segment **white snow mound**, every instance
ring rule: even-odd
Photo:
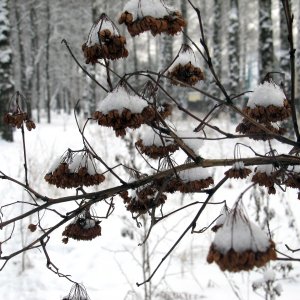
[[[218,219],[216,220],[215,225],[218,226],[223,225],[226,220],[227,217],[229,213],[229,211],[226,205],[224,205],[220,212],[220,215]]]
[[[211,176],[206,168],[199,167],[191,169],[182,171],[178,173],[178,174],[181,179],[181,180],[189,182],[190,181],[201,180],[209,178]]]
[[[179,52],[178,56],[171,66],[169,67],[168,71],[171,72],[176,66],[180,64],[183,65],[190,63],[195,67],[201,68],[201,65],[199,60],[193,51],[188,51],[190,50],[182,52]]]
[[[270,176],[275,170],[274,166],[271,164],[267,164],[265,165],[260,165],[256,167],[256,169],[255,173],[266,173],[266,175]]]
[[[157,18],[162,18],[175,10],[174,8],[165,4],[163,4],[161,0],[130,0],[124,7],[123,11],[127,11],[133,15],[133,20],[140,19],[146,16],[151,16]]]
[[[114,110],[118,110],[120,114],[123,110],[125,108],[129,109],[132,113],[141,113],[146,106],[148,105],[146,101],[140,97],[135,95],[131,95],[122,87],[120,87],[109,93],[108,94],[101,102],[98,108],[99,111],[105,114],[106,114],[110,111]]]
[[[180,130],[176,132],[175,132],[178,137],[181,138],[184,143],[196,153],[197,153],[202,146],[203,144],[203,140],[198,138],[202,137],[201,136],[199,132],[195,132],[191,130]]]
[[[269,248],[270,244],[267,234],[263,231],[256,225],[250,221],[246,219],[246,217],[240,213],[235,211],[231,211],[228,215],[223,225],[217,232],[214,239],[213,243],[216,249],[223,254],[226,254],[231,248],[236,252],[241,253],[248,250],[252,250],[254,252],[265,252]]]
[[[244,162],[242,161],[237,161],[239,162],[235,162],[232,167],[232,169],[239,170],[246,168],[245,167]]]
[[[264,272],[263,277],[265,282],[275,281],[276,277],[276,272],[275,274],[274,270],[270,269],[268,269]]]
[[[155,132],[155,131],[150,128],[147,128],[142,132],[141,137],[144,146],[150,146],[154,145],[158,147],[161,147],[165,145],[169,145],[173,143],[173,139],[171,138],[161,136]],[[164,142],[164,144],[163,145],[162,138]]]
[[[251,108],[255,108],[257,106],[262,106],[266,107],[270,105],[273,105],[279,107],[283,106],[283,103],[286,97],[285,96],[282,90],[279,86],[272,82],[264,82],[264,83],[257,86],[251,95],[248,101],[247,106]]]

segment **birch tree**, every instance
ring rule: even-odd
[[[279,8],[280,16],[280,55],[279,59],[280,63],[280,70],[284,73],[285,77],[286,80],[290,80],[290,70],[289,49],[289,42],[287,36],[288,38],[288,30],[286,22],[286,19],[282,5],[282,1],[280,0],[279,0],[279,4],[280,10]]]
[[[259,58],[259,74],[260,80],[269,72],[274,70],[274,55],[273,36],[272,19],[271,10],[272,0],[259,0]]]
[[[229,87],[231,94],[236,94],[239,84],[239,48],[240,50],[239,43],[239,9],[237,0],[231,0],[230,4],[229,21],[228,37],[229,43],[228,47],[229,63]]]
[[[12,95],[14,89],[14,85],[11,77],[12,67],[12,49],[11,51],[9,36],[10,38],[10,28],[9,17],[8,4],[7,0],[0,0],[0,115],[3,116],[6,107]],[[0,133],[2,133],[2,138],[9,141],[13,141],[13,137],[11,128],[3,124],[3,119],[1,116],[0,121]]]
[[[216,72],[219,77],[220,81],[221,79],[222,67],[222,59],[221,46],[222,42],[221,35],[221,27],[222,21],[221,23],[222,13],[222,4],[221,0],[214,0],[213,17],[213,47],[214,63],[214,67]],[[220,92],[218,88],[214,88],[212,92],[215,96],[219,96]]]

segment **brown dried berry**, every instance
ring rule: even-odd
[[[62,242],[65,244],[67,244],[69,240],[68,237],[66,237],[62,239]]]
[[[28,227],[28,228],[31,232],[35,232],[37,228],[37,225],[33,224],[29,224]]]

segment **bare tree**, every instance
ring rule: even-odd
[[[128,56],[125,37],[113,29],[115,25],[104,13],[92,27],[89,36],[82,47],[86,63],[99,66],[107,75],[106,80],[95,78],[83,66],[66,40],[61,41],[74,61],[78,70],[88,76],[105,95],[98,108],[82,127],[75,114],[79,134],[82,140],[82,149],[74,150],[68,149],[56,162],[44,177],[47,182],[59,188],[74,188],[73,195],[55,198],[50,197],[39,191],[28,177],[27,153],[25,139],[25,127],[30,131],[35,128],[35,124],[27,118],[26,111],[19,105],[22,95],[17,92],[12,101],[16,110],[5,112],[5,123],[20,129],[22,137],[25,181],[21,181],[0,170],[0,180],[11,182],[26,190],[31,199],[25,203],[31,207],[27,211],[6,217],[5,208],[18,206],[25,201],[17,201],[1,207],[0,229],[24,220],[31,216],[36,216],[38,221],[28,227],[32,231],[38,230],[37,237],[25,245],[21,245],[18,250],[1,254],[2,270],[11,259],[29,250],[39,248],[45,256],[48,268],[59,276],[73,282],[69,276],[62,274],[52,260],[47,247],[51,234],[63,226],[64,244],[71,238],[77,240],[91,240],[101,235],[100,219],[104,221],[113,214],[115,206],[121,197],[134,221],[140,226],[146,213],[151,221],[144,234],[145,240],[149,237],[154,227],[189,207],[195,207],[194,213],[180,235],[162,257],[158,264],[150,269],[148,262],[144,266],[145,278],[136,285],[140,286],[149,283],[170,255],[188,233],[202,234],[210,227],[218,233],[209,250],[207,258],[208,263],[216,262],[222,270],[235,271],[247,270],[263,266],[271,260],[283,260],[296,261],[300,260],[278,251],[271,235],[266,234],[249,220],[242,204],[242,198],[256,185],[264,186],[269,195],[277,193],[276,188],[285,191],[286,187],[299,189],[300,137],[295,107],[295,83],[294,61],[291,56],[291,94],[289,98],[278,86],[271,82],[258,86],[245,108],[241,109],[235,105],[237,99],[242,99],[247,92],[237,94],[239,78],[238,57],[239,50],[238,23],[239,19],[238,2],[232,0],[230,15],[231,24],[229,57],[232,65],[231,87],[227,90],[219,77],[211,56],[203,26],[200,9],[189,0],[189,4],[197,16],[199,27],[199,41],[189,40],[203,60],[213,79],[222,93],[219,98],[201,89],[198,84],[205,78],[192,49],[184,46],[184,51],[171,60],[172,65],[160,72],[149,69],[137,70],[120,75],[111,66],[109,61],[123,59]],[[126,162],[111,162],[97,152],[86,134],[86,129],[93,120],[103,127],[112,127],[117,138],[127,136],[129,130],[138,128],[143,124],[149,131],[134,143],[137,153],[145,164],[145,169],[138,168],[129,158]],[[172,36],[181,32],[187,24],[180,13],[166,8],[157,0],[158,14],[153,16],[143,1],[137,1],[137,8],[143,12],[139,15],[124,9],[119,18],[119,23],[127,27],[129,34],[134,38],[147,31],[155,36],[163,33]],[[212,200],[213,196],[222,189],[229,178],[244,179],[252,172],[249,166],[257,166],[251,184],[245,188],[230,211],[223,201],[216,203]],[[178,95],[172,95],[170,84],[202,93],[213,102],[213,108],[204,116],[183,107]],[[233,158],[221,156],[213,159],[201,157],[195,142],[225,139],[233,143]],[[165,211],[168,195],[176,191],[185,194],[197,193],[205,195],[204,200],[180,205],[171,211]],[[221,107],[226,107],[241,120],[234,133],[227,129],[225,122],[213,123],[212,112]],[[167,119],[172,113],[172,109],[185,114],[191,124],[197,124],[190,133],[182,133]],[[224,205],[222,214],[203,228],[197,228],[209,205]],[[282,0],[290,37],[292,37],[293,21],[291,9],[287,0]],[[284,137],[284,129],[276,123],[291,118],[295,138]],[[85,187],[103,184],[107,175],[114,178],[113,184],[89,193]],[[208,169],[222,167],[230,167],[216,183]],[[259,153],[248,139],[266,142],[267,153]],[[46,212],[53,214],[58,219],[50,226],[44,226],[42,215]],[[235,246],[241,239],[232,238],[236,231],[245,233],[249,245]],[[47,15],[46,46],[50,46],[50,5],[47,1]],[[285,153],[279,156],[271,144],[272,139],[284,145]],[[46,82],[50,83],[50,51],[46,49]],[[74,202],[74,208],[65,213],[60,210],[60,204]],[[185,158],[185,162],[176,162],[173,153],[180,150]],[[86,297],[86,291],[76,283],[72,291]],[[103,214],[96,213],[95,203],[102,203],[107,210]],[[128,182],[123,178],[124,170],[133,174],[133,180]],[[250,151],[252,157],[243,157],[240,151],[241,146]],[[137,84],[136,77],[148,80],[142,88]],[[47,107],[50,115],[50,85],[47,89]],[[113,84],[111,78],[112,73],[119,80],[117,85]],[[293,39],[289,38],[290,51],[294,52]],[[259,102],[259,95],[270,96],[269,90],[272,96],[266,102],[264,96]],[[257,237],[264,246],[258,247],[256,241]],[[0,245],[15,237],[12,230],[11,236]],[[72,78],[74,87],[79,84],[76,79]],[[143,250],[144,257],[148,256],[146,246]],[[297,252],[286,245],[287,251]],[[219,244],[225,240],[225,249]],[[136,42],[136,57],[139,50]],[[270,60],[262,55],[269,65]],[[268,1],[261,1],[263,7]],[[227,238],[222,240],[222,232]],[[151,159],[156,159],[155,165]],[[102,28],[103,22],[107,27]]]

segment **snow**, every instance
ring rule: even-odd
[[[11,49],[7,49],[5,50],[1,50],[0,55],[0,63],[3,64],[9,63],[11,61],[11,57],[12,53]],[[1,40],[1,35],[0,37],[0,42]]]
[[[0,26],[0,42],[4,42],[7,41],[7,35],[5,33],[6,29],[5,31],[5,28],[1,28]]]
[[[238,170],[244,169],[245,166],[243,161],[237,161],[239,162],[235,162],[232,167],[233,169]]]
[[[281,295],[283,291],[282,285],[281,284],[277,284],[274,288],[274,292],[275,291],[277,295],[281,296]]]
[[[8,14],[8,10],[7,10],[5,2],[1,1],[0,4],[0,23],[4,23],[4,24],[8,25],[9,23]],[[0,25],[3,26],[2,24]]]
[[[147,126],[147,128],[142,131],[141,137],[144,146],[150,146],[155,145],[159,147],[163,146],[165,143],[165,145],[169,145],[173,143],[173,139],[168,137],[166,137],[163,135],[161,136],[154,131],[154,130]],[[164,142],[164,144],[163,145],[162,138]]]
[[[91,160],[91,157],[86,154],[76,153],[73,156],[71,161],[66,161],[63,159],[67,156],[65,155],[64,155],[56,159],[52,164],[48,172],[46,173],[53,173],[57,168],[61,162],[65,162],[69,163],[68,167],[69,167],[70,172],[73,173],[77,172],[81,167],[86,167],[89,175],[93,175],[96,174],[96,167],[95,163]]]
[[[266,173],[267,176],[268,174],[268,176],[272,174],[272,172],[276,171],[275,170],[274,166],[271,164],[267,164],[265,165],[260,165],[256,167],[256,169],[255,173]]]
[[[265,282],[275,281],[276,275],[276,274],[273,269],[268,269],[264,272],[263,277]]]
[[[103,99],[98,107],[98,110],[103,113],[106,114],[110,111],[114,110],[118,110],[121,114],[124,109],[125,108],[129,109],[132,113],[141,113],[143,110],[148,104],[145,100],[140,97],[136,95],[131,95],[126,91],[124,87],[118,87],[118,88],[111,92]]]
[[[83,227],[85,229],[89,229],[95,227],[96,224],[95,220],[91,219],[87,219],[86,218],[85,223]]]
[[[161,0],[129,0],[124,7],[123,11],[127,11],[133,15],[133,20],[140,19],[146,16],[152,16],[156,18],[162,18],[175,10],[175,9],[170,6],[163,4]]]
[[[231,21],[238,21],[238,16],[239,18],[238,14],[238,10],[237,7],[233,7],[230,9],[229,18]]]
[[[262,231],[259,227],[250,221],[243,215],[239,212],[232,210],[228,215],[223,225],[216,233],[213,243],[216,249],[225,255],[231,248],[236,252],[241,253],[248,250],[252,250],[254,252],[265,252],[270,245],[269,239],[266,233]]]
[[[70,239],[67,245],[61,243],[63,228],[57,229],[51,236],[47,248],[52,261],[62,273],[69,274],[71,279],[84,284],[91,299],[124,299],[131,300],[144,299],[144,286],[137,288],[135,282],[143,280],[142,263],[142,248],[137,245],[143,240],[144,226],[138,228],[119,197],[115,197],[115,211],[109,218],[102,221],[102,236],[92,241],[79,243]],[[232,289],[232,284],[236,287],[241,299],[260,300],[261,296],[251,290],[252,282],[261,277],[262,273],[253,271],[242,274],[230,274],[221,272],[218,266],[206,263],[207,252],[215,234],[208,230],[200,234],[188,234],[156,273],[151,283],[153,288],[153,300],[170,299],[204,299],[211,300],[221,298],[232,299],[236,297]],[[55,197],[74,195],[74,190],[60,191],[42,180],[54,159],[68,148],[75,149],[82,149],[82,140],[73,117],[66,114],[57,115],[53,113],[53,124],[47,124],[46,119],[42,118],[42,123],[37,125],[36,130],[26,134],[29,168],[29,180],[33,187],[46,196]],[[46,259],[41,251],[34,249],[24,255],[26,269],[22,271],[22,256],[16,256],[0,273],[0,296],[7,300],[48,300],[59,299],[68,294],[72,284],[49,271],[46,267]],[[163,220],[153,227],[149,239],[150,264],[153,270],[196,214],[200,205],[192,206]],[[289,218],[285,212],[285,204],[290,204],[295,215],[295,227],[299,229],[300,211],[300,203],[297,199],[297,190],[289,189],[284,193],[279,190],[277,194],[271,196],[268,205],[277,212],[275,218],[269,220],[270,229],[275,242],[285,241],[277,245],[278,249],[286,253],[285,243],[296,249],[300,243],[295,230],[289,227]],[[129,153],[121,139],[115,137],[112,130],[93,124],[85,129],[86,136],[95,150],[113,167],[116,156],[121,154],[127,162]],[[221,206],[216,203],[225,199],[231,207],[237,196],[250,184],[250,179],[226,184],[218,191],[210,201],[215,205],[207,205],[205,211],[197,221],[197,228],[205,228],[216,218]],[[22,141],[20,131],[14,131],[15,142],[10,144],[0,139],[0,170],[23,181]],[[32,233],[27,229],[30,218],[26,218],[23,223],[17,222],[14,233],[16,238],[2,245],[3,256],[19,248],[23,240],[27,245],[38,232]],[[232,158],[233,154],[232,140],[205,141],[205,146],[201,149],[204,158]],[[281,300],[297,299],[299,292],[299,264],[293,263],[294,268],[286,279],[280,282],[284,289]],[[207,196],[200,193],[182,196],[177,193],[169,196],[163,208],[164,214],[196,201],[203,202]],[[22,188],[17,188],[15,184],[0,180],[1,205],[20,200],[27,195]],[[5,219],[33,207],[17,205],[3,210]],[[47,210],[41,221],[48,229],[61,219]],[[78,207],[77,204],[68,202],[56,207],[63,214]],[[253,202],[248,191],[243,199],[249,208],[248,212],[254,219]],[[213,169],[215,183],[224,177],[224,169],[220,167]],[[108,205],[99,203],[93,207],[99,215],[104,216]],[[265,153],[265,144],[250,141],[251,145],[260,153]],[[111,176],[101,189],[112,187],[120,184]],[[134,239],[121,237],[121,231],[125,228],[134,232]],[[177,162],[184,162],[186,155],[179,151],[175,154]],[[175,118],[177,128],[181,128],[188,122]],[[10,230],[0,230],[1,241],[10,234]],[[139,159],[137,168],[142,172],[147,172],[144,165]],[[115,171],[125,180],[127,174],[116,167]],[[215,125],[221,128],[225,123],[224,119],[216,120]],[[268,195],[256,197],[262,206]],[[274,140],[273,146],[279,151],[286,150],[286,145],[280,149]],[[281,279],[281,273],[276,269],[276,282]],[[230,123],[228,131],[233,132],[236,125]],[[91,187],[88,191],[94,191],[100,188]],[[30,224],[37,221],[36,214]],[[277,262],[271,262],[270,267],[274,267]],[[84,125],[84,120],[80,117],[79,122]],[[207,134],[212,134],[208,129]],[[138,135],[137,130],[133,134]]]
[[[196,153],[198,153],[199,149],[203,146],[203,140],[198,138],[202,138],[201,133],[197,132],[195,132],[192,130],[177,130],[179,131],[175,132],[178,137],[181,138],[184,143]]]
[[[198,58],[192,50],[189,50],[185,51],[180,51],[177,58],[169,68],[168,70],[170,73],[173,69],[175,67],[180,64],[183,65],[190,63],[196,67],[201,68],[200,60]]]
[[[78,171],[80,168],[85,167],[87,168],[87,171],[89,175],[93,175],[96,174],[96,168],[92,161],[90,156],[85,153],[75,153],[74,157],[73,157],[72,161],[69,165],[70,172],[74,173]]]
[[[74,173],[78,171],[78,169],[79,169],[86,166],[86,163],[87,157],[82,155],[83,154],[77,153],[72,159],[70,163],[69,164],[69,169],[71,173]]]
[[[273,105],[279,107],[283,106],[283,103],[286,97],[285,96],[282,90],[279,86],[272,82],[265,82],[254,89],[253,93],[250,96],[248,101],[247,106],[251,108],[255,108],[257,106],[262,106],[266,107],[270,105]]]
[[[7,41],[8,39],[7,31],[8,33],[10,28],[9,23],[9,14],[7,8],[6,9],[7,2],[3,1],[1,1],[0,4],[0,42]],[[5,50],[1,49],[1,51],[7,51]]]
[[[220,212],[220,215],[216,221],[215,224],[217,226],[223,225],[229,213],[228,207],[225,205],[224,205]]]
[[[291,172],[300,173],[300,166],[299,165],[295,165],[293,166],[288,166],[287,170]]]
[[[210,177],[211,176],[208,170],[208,169],[200,167],[191,169],[188,170],[180,171],[178,174],[180,178],[184,181],[192,181],[206,179]]]
[[[50,170],[46,173],[50,173],[49,174],[54,172],[62,161],[63,159],[63,157],[60,157],[58,158],[54,161],[49,169]]]
[[[95,175],[97,172],[96,166],[94,161],[89,157],[87,161],[87,164],[85,166],[87,167],[87,171],[89,175]]]
[[[103,30],[107,29],[111,31],[112,34],[115,30],[111,22],[110,21],[101,19],[97,24],[93,24],[93,25],[90,31],[86,45],[89,47],[93,46],[96,44],[100,44],[99,38],[98,36],[98,32]]]

